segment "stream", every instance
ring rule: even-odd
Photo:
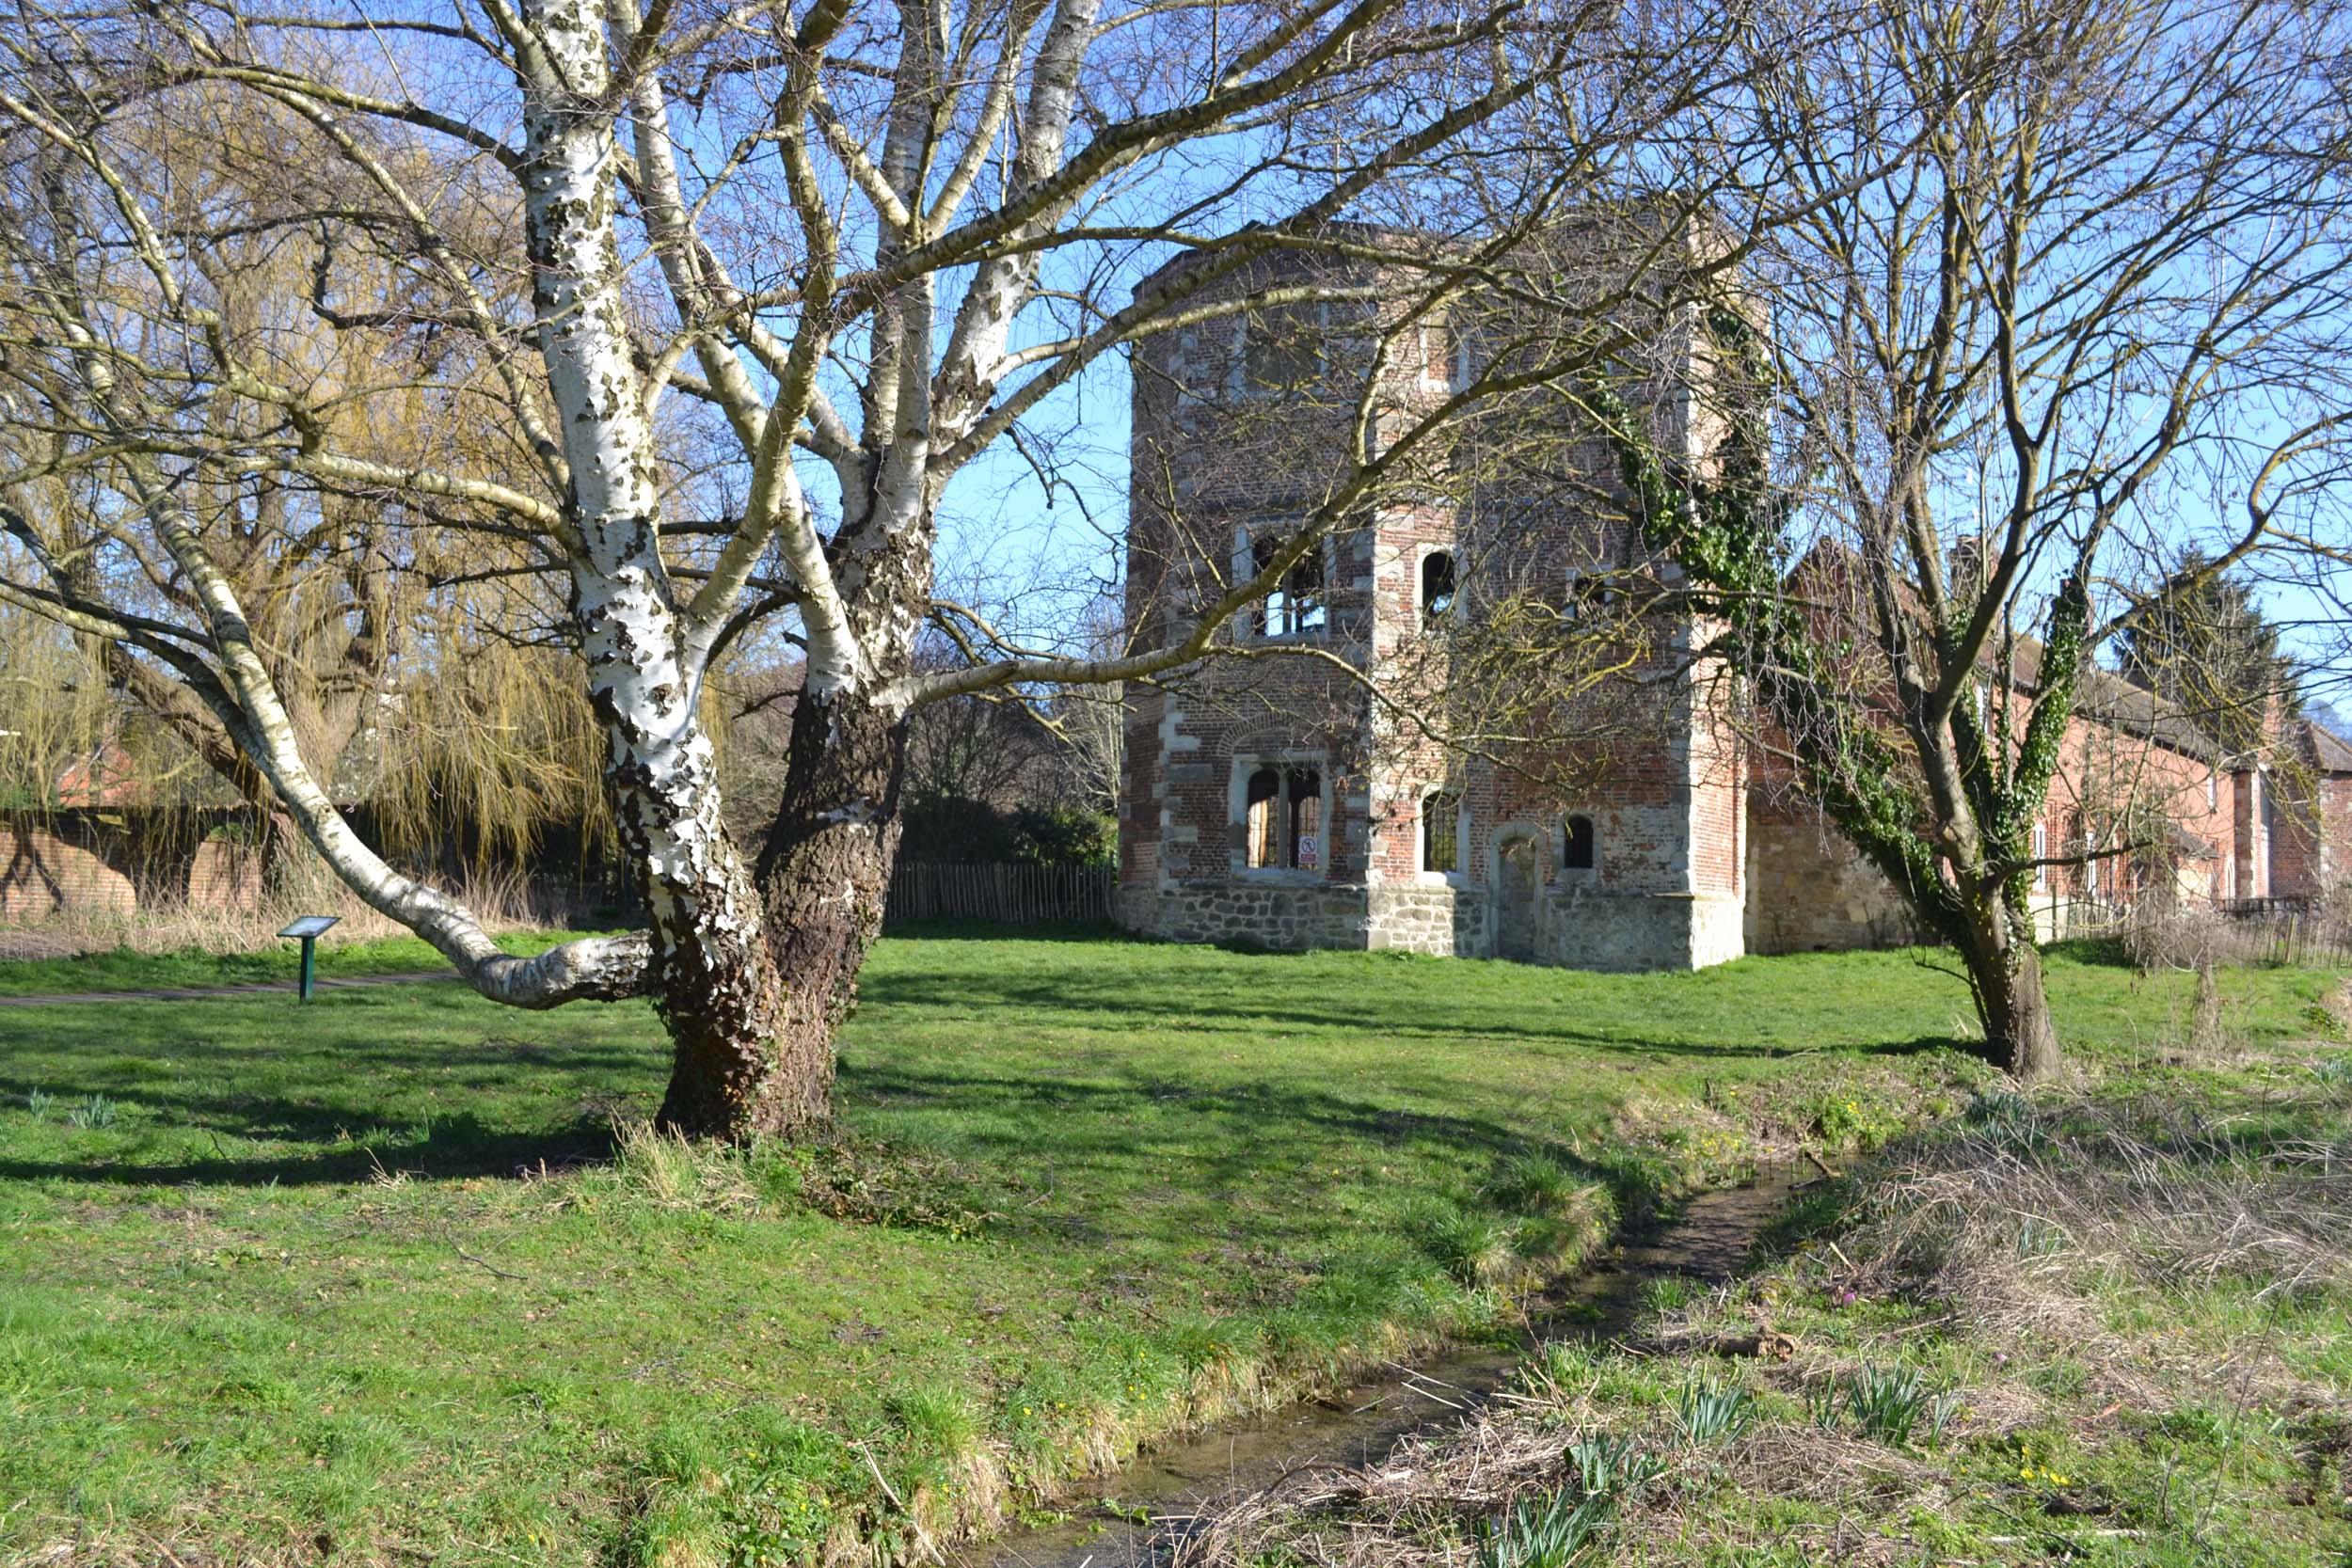
[[[1755,1184],[1703,1193],[1686,1201],[1677,1218],[1639,1232],[1532,1302],[1527,1328],[1510,1343],[1455,1347],[1315,1400],[1173,1441],[1140,1455],[1120,1472],[1096,1479],[1061,1500],[1073,1517],[1066,1522],[1012,1532],[970,1548],[962,1568],[1146,1568],[1153,1542],[1204,1498],[1234,1490],[1263,1487],[1304,1465],[1359,1465],[1382,1459],[1400,1438],[1451,1423],[1509,1386],[1532,1349],[1542,1341],[1576,1336],[1600,1338],[1622,1330],[1639,1308],[1644,1289],[1658,1278],[1679,1275],[1713,1284],[1736,1273],[1759,1231],[1783,1206],[1797,1180],[1793,1172],[1767,1170]],[[1149,1515],[1150,1526],[1108,1520],[1095,1503],[1114,1498],[1121,1513]]]

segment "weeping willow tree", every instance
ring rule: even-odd
[[[387,850],[415,864],[453,858],[464,862],[473,880],[536,863],[553,839],[600,860],[620,847],[603,772],[607,742],[568,651],[539,637],[518,635],[543,606],[517,606],[511,587],[499,596],[469,594],[417,618],[408,643],[415,655],[398,662],[345,769],[351,800],[362,805]],[[731,777],[736,773],[737,721],[753,688],[773,676],[757,657],[746,653],[723,664],[703,693],[705,720],[718,738],[717,766]]]
[[[92,648],[53,621],[15,606],[0,603],[0,809],[45,809],[57,804],[59,784],[72,770],[101,754],[114,736],[113,705]]]
[[[611,848],[613,827],[602,786],[602,737],[573,668],[561,651],[523,642],[466,614],[444,612],[413,641],[414,654],[396,668],[354,760],[366,773],[354,789],[387,851],[411,862],[441,856],[462,859],[477,877],[498,866],[531,862],[555,827],[577,835],[582,847]]]

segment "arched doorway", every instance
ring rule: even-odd
[[[1542,876],[1541,856],[1534,839],[1517,835],[1498,845],[1495,956],[1517,961],[1530,961],[1534,958],[1539,893]]]

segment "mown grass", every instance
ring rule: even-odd
[[[1063,935],[1063,940],[932,935],[882,943],[843,1047],[841,1144],[710,1155],[633,1131],[659,1101],[664,1052],[648,1012],[633,1004],[517,1015],[447,985],[193,1003],[86,1005],[0,1016],[0,1558],[67,1544],[86,1560],[152,1560],[150,1544],[269,1560],[777,1562],[843,1556],[859,1541],[912,1556],[1169,1428],[1280,1395],[1431,1336],[1496,1325],[1512,1283],[1588,1245],[1618,1204],[1749,1164],[1761,1138],[1869,1143],[1967,1097],[1984,1074],[1951,1049],[1966,1006],[1956,982],[1899,954],[1751,960],[1696,975],[1613,976],[1373,955],[1248,956]],[[2131,1064],[2187,1014],[2186,984],[2058,956],[2050,970],[2061,1025],[2090,1058]],[[2280,971],[2225,978],[2241,1026],[2268,1040],[2302,1033],[2324,977]]]
[[[1994,1090],[1951,1122],[1899,1140],[1844,1181],[1816,1187],[1787,1216],[1778,1256],[1721,1291],[1678,1292],[1620,1343],[1555,1343],[1530,1368],[1519,1400],[1390,1460],[1359,1486],[1322,1484],[1323,1505],[1239,1503],[1213,1518],[1180,1557],[1184,1568],[1232,1563],[1420,1568],[1473,1559],[1484,1568],[1563,1568],[1607,1561],[1715,1568],[1789,1568],[1817,1563],[2088,1563],[2340,1568],[2352,1555],[2352,1054],[2341,1050],[2241,1047],[2205,1058],[2139,1064],[2091,1089],[2027,1099]]]
[[[0,962],[0,996],[67,994],[85,991],[197,988],[294,981],[298,968],[298,944],[290,940],[262,950],[228,953],[190,949],[151,954],[127,946],[73,957]],[[319,945],[318,974],[325,979],[448,970],[449,962],[427,943],[413,937],[342,942],[331,933]],[[507,951],[529,955],[565,939],[570,932],[516,931],[499,938]]]

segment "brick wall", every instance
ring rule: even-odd
[[[137,895],[130,876],[108,863],[87,834],[17,825],[0,826],[0,916],[11,920],[41,919],[68,911],[99,914],[127,914],[137,907]]]
[[[154,817],[134,809],[68,810],[0,821],[0,919],[31,921],[69,914],[126,915],[146,900],[167,898],[208,908],[248,907],[259,900],[262,878],[258,856],[239,840],[202,836],[203,824]]]
[[[2312,899],[2326,896],[2343,881],[2352,847],[2352,776],[2299,770],[2287,778],[2273,778],[2272,786],[2277,807],[2273,815],[2272,861],[2272,897]]]

